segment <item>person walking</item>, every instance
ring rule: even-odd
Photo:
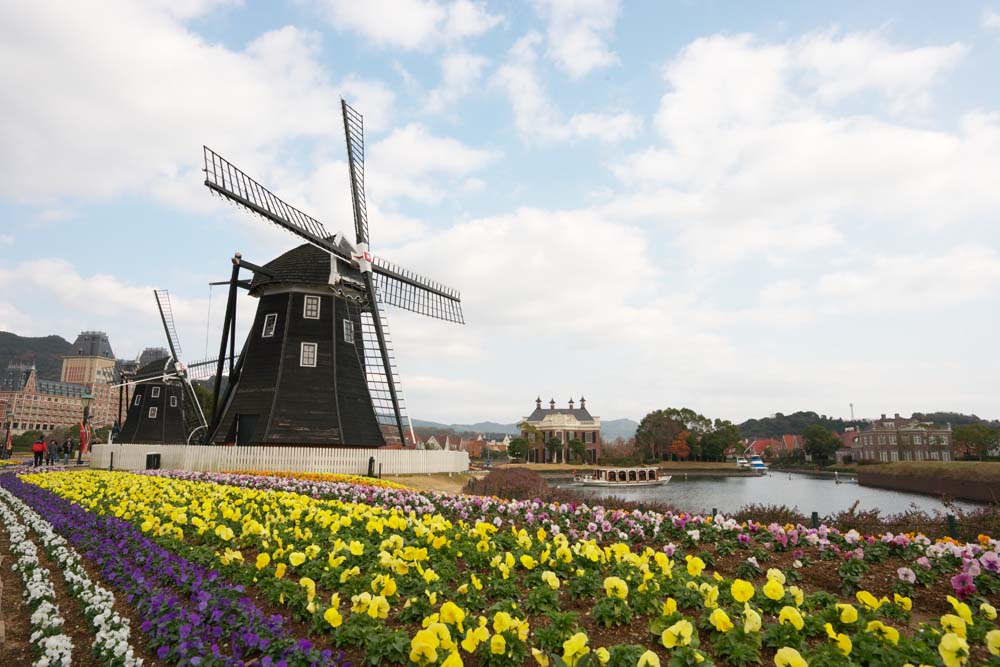
[[[33,459],[33,467],[39,467],[42,465],[45,453],[46,445],[43,437],[39,436],[32,445]]]
[[[46,466],[50,466],[55,464],[58,458],[59,450],[58,444],[55,439],[51,439],[48,444],[46,450]]]
[[[72,448],[72,440],[67,437],[61,446],[61,451],[63,458],[63,464],[66,465],[68,464],[69,458]]]

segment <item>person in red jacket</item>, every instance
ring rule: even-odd
[[[34,458],[33,466],[38,467],[42,465],[47,448],[44,437],[39,436],[32,446],[32,450]]]

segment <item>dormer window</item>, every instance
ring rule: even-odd
[[[318,320],[320,317],[320,297],[316,296],[306,295],[304,299],[303,317],[307,319],[314,319]]]

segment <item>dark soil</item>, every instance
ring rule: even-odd
[[[0,621],[4,623],[5,641],[0,642],[0,665],[30,665],[36,657],[34,650],[29,641],[30,633],[30,611],[23,598],[24,587],[18,572],[11,570],[15,559],[10,549],[9,535],[4,531],[0,531]]]

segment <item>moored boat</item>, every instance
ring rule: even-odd
[[[768,473],[768,468],[760,456],[755,455],[750,457],[750,469],[760,474]]]
[[[574,482],[590,486],[615,487],[655,486],[665,484],[670,481],[671,475],[661,475],[659,470],[655,468],[645,468],[615,467],[613,468],[600,468],[590,474],[573,475]]]

